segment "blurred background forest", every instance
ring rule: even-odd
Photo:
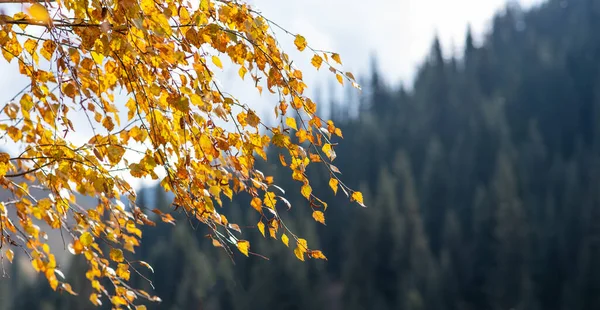
[[[600,0],[552,0],[526,11],[511,5],[494,17],[492,27],[482,43],[475,46],[471,33],[465,33],[465,50],[452,57],[446,57],[436,39],[410,87],[389,86],[374,69],[371,76],[363,77],[361,95],[348,94],[341,99],[317,98],[325,117],[330,117],[343,129],[344,137],[337,148],[336,166],[343,172],[343,180],[364,192],[367,209],[351,205],[340,191],[337,198],[328,190],[328,172],[316,167],[309,171],[313,189],[329,203],[326,226],[317,223],[310,217],[310,210],[283,168],[266,163],[262,169],[285,187],[294,208],[284,214],[287,225],[324,251],[329,260],[300,262],[280,241],[262,237],[257,229],[247,229],[244,237],[252,242],[252,250],[269,258],[234,256],[235,265],[224,251],[213,247],[203,228],[197,230],[180,215],[176,228],[163,223],[143,231],[144,243],[135,255],[153,265],[155,273],[141,271],[154,282],[154,291],[146,281],[132,273],[133,285],[155,292],[164,301],[159,304],[147,303],[148,309],[273,309],[546,310],[600,309],[600,31]],[[7,267],[8,277],[0,280],[0,309],[92,309],[83,261],[73,259],[66,276],[80,296],[54,293],[44,279],[37,281],[30,274],[27,259]],[[227,216],[236,222],[255,223],[259,218],[243,197],[228,204]],[[169,195],[153,187],[143,188],[139,203],[149,208],[169,209]],[[269,158],[277,161],[278,155],[274,149]]]

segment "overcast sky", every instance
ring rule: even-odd
[[[267,16],[291,31],[302,33],[310,44],[320,48],[333,50],[340,53],[346,67],[358,73],[365,72],[368,67],[369,56],[374,53],[378,56],[381,69],[391,82],[410,81],[417,66],[427,52],[436,33],[440,36],[445,51],[449,52],[453,44],[457,48],[462,48],[467,25],[470,23],[475,33],[479,35],[485,32],[494,13],[505,6],[507,0],[325,0],[304,0],[300,1],[284,0],[249,0]],[[521,6],[526,7],[542,2],[539,0],[521,0]]]
[[[494,13],[505,6],[507,0],[307,0],[246,0],[267,17],[293,33],[301,33],[312,48],[335,51],[341,55],[345,71],[352,71],[357,77],[368,73],[370,56],[377,55],[380,71],[389,83],[396,85],[401,82],[410,83],[416,69],[428,51],[433,38],[436,34],[440,37],[444,50],[448,54],[453,46],[457,51],[462,48],[467,25],[470,24],[477,40],[489,29],[490,21]],[[253,107],[263,113],[272,111],[274,101],[267,96],[260,97],[250,84],[241,82],[237,76],[237,68],[225,68],[224,72],[219,73],[220,81],[224,88],[241,98]],[[2,105],[27,84],[27,80],[19,76],[16,62],[10,65],[0,61],[0,104]],[[292,52],[291,55],[302,70],[309,88],[317,84],[324,85],[336,79],[326,70],[318,73],[309,65],[309,60],[312,55]],[[87,133],[81,131],[69,137],[78,142],[83,142],[89,139]],[[293,49],[293,38],[286,36],[278,36],[284,46]],[[537,4],[541,0],[520,0],[521,6],[526,7]],[[0,145],[6,142],[0,140]]]

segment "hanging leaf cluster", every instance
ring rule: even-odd
[[[298,259],[326,259],[321,251],[310,249],[306,241],[290,231],[281,220],[278,207],[292,207],[273,179],[255,168],[255,160],[267,160],[267,147],[279,150],[279,161],[299,183],[316,221],[325,224],[326,203],[314,195],[306,174],[307,167],[314,163],[323,164],[330,172],[329,186],[336,193],[340,189],[352,200],[363,206],[362,194],[349,188],[339,178],[340,172],[332,163],[336,156],[333,140],[343,134],[332,121],[317,117],[317,104],[307,97],[302,72],[295,67],[275,36],[278,26],[245,3],[225,0],[60,0],[24,5],[25,11],[10,15],[0,15],[0,47],[4,60],[18,66],[18,72],[31,82],[10,101],[0,106],[0,138],[20,146],[20,154],[0,153],[0,186],[14,198],[0,203],[0,230],[4,256],[11,262],[17,250],[29,255],[33,269],[45,275],[52,288],[75,294],[60,272],[48,243],[48,230],[60,230],[70,253],[84,256],[88,265],[86,276],[94,289],[89,301],[97,305],[107,301],[117,307],[132,307],[141,299],[160,300],[151,294],[127,285],[131,272],[139,272],[141,266],[153,271],[147,263],[128,260],[142,239],[141,225],[154,225],[153,217],[169,223],[176,222],[171,214],[153,210],[157,217],[136,205],[136,192],[122,177],[123,171],[137,178],[152,178],[175,196],[173,206],[208,227],[214,244],[224,248],[231,254],[233,248],[246,255],[252,254],[250,242],[240,239],[241,227],[227,220],[222,200],[243,192],[252,196],[250,207],[260,214],[259,230],[293,248]],[[241,79],[253,85],[260,93],[266,91],[279,96],[273,112],[279,123],[271,126],[245,102],[225,92],[215,78],[215,72],[228,68],[236,69]],[[339,70],[342,61],[338,54],[312,49],[304,37],[282,30],[293,37],[297,50],[312,53],[311,64],[317,69],[328,67],[342,86],[345,80],[357,88],[353,74]],[[76,131],[74,119],[83,119],[92,134],[86,142],[77,144],[70,138]],[[78,195],[97,197],[96,206],[82,206],[77,200]],[[45,189],[44,196],[34,195],[33,189]]]

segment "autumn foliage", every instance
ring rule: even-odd
[[[183,212],[208,227],[214,244],[230,252],[236,249],[246,255],[252,254],[250,242],[240,239],[241,226],[228,222],[221,201],[244,191],[253,197],[249,206],[261,215],[259,223],[248,223],[292,248],[298,259],[312,258],[326,259],[321,251],[311,249],[306,240],[291,232],[280,219],[279,212],[291,206],[274,180],[254,168],[256,160],[267,160],[267,148],[277,148],[281,165],[290,169],[293,179],[298,181],[315,220],[324,224],[327,204],[313,194],[305,169],[312,163],[323,165],[331,172],[329,184],[334,193],[341,189],[351,200],[363,205],[362,194],[349,188],[339,178],[340,171],[333,165],[335,140],[343,135],[334,123],[317,117],[317,105],[305,95],[306,88],[301,71],[296,68],[275,37],[275,28],[293,37],[296,49],[313,54],[311,62],[316,69],[325,68],[332,72],[340,84],[348,83],[357,86],[351,73],[341,71],[339,54],[312,49],[303,36],[290,33],[245,4],[237,1],[127,0],[61,0],[24,5],[24,12],[0,16],[0,45],[5,61],[18,64],[20,74],[29,78],[31,83],[0,108],[0,136],[20,148],[17,154],[0,153],[0,184],[13,198],[0,203],[1,244],[4,258],[11,262],[17,250],[28,255],[35,270],[45,275],[53,289],[76,294],[69,284],[64,282],[47,240],[48,230],[61,230],[65,245],[72,254],[85,256],[89,267],[86,275],[95,291],[89,298],[96,306],[106,299],[116,307],[138,304],[140,298],[159,300],[149,293],[127,285],[130,274],[151,267],[143,262],[130,262],[127,257],[141,244],[141,225],[153,225],[151,213],[155,212],[162,221],[174,223],[173,215],[156,210],[145,210],[136,205],[136,192],[122,177],[123,170],[134,177],[158,180],[162,187],[174,195],[173,210]],[[269,126],[247,103],[223,91],[214,78],[214,71],[234,66],[242,79],[255,86],[258,91],[276,94],[280,100],[273,110],[278,124]],[[70,138],[77,129],[72,121],[84,117],[91,135],[85,143],[76,143]],[[97,198],[97,205],[88,207],[77,203],[76,194]],[[33,188],[46,190],[42,198],[32,193]],[[119,114],[125,108],[128,119],[120,119]]]

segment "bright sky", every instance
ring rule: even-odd
[[[341,53],[345,67],[356,73],[367,73],[370,55],[377,54],[382,73],[392,82],[410,81],[416,68],[428,51],[436,33],[440,36],[444,50],[448,53],[453,45],[457,48],[462,48],[467,27],[470,22],[474,33],[478,36],[487,31],[493,14],[504,7],[508,0],[369,0],[307,0],[297,1],[265,0],[249,0],[267,16],[292,32],[302,33],[310,44],[318,48],[332,50]],[[517,0],[524,8],[542,2],[539,0]]]
[[[378,59],[379,69],[389,82],[395,85],[401,82],[410,83],[413,75],[429,49],[434,36],[438,33],[445,51],[448,55],[451,49],[462,50],[467,25],[470,24],[476,39],[480,39],[483,34],[488,31],[492,15],[506,4],[506,0],[340,0],[246,0],[267,17],[293,33],[301,33],[313,48],[334,51],[341,55],[345,71],[351,71],[358,77],[369,72],[370,57],[375,54]],[[262,112],[272,111],[274,101],[267,97],[259,97],[253,87],[238,80],[237,69],[218,73],[222,84],[239,98],[244,98],[248,104]],[[25,86],[27,81],[19,76],[16,62],[10,65],[0,61],[0,107]],[[336,80],[327,70],[317,73],[309,64],[310,55],[306,53],[301,54],[291,52],[291,56],[298,60],[297,64],[302,69],[309,88],[319,84],[327,88],[328,82]],[[292,39],[283,35],[279,37],[285,47],[293,48]],[[521,5],[527,7],[542,2],[539,0],[520,0]],[[84,132],[79,132],[71,138],[78,140],[84,137],[91,137]],[[0,141],[0,146],[6,141]]]

